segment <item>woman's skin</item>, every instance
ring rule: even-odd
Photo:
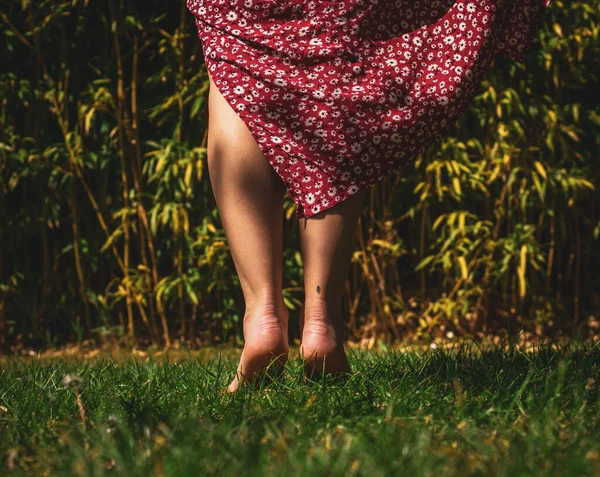
[[[245,343],[235,377],[227,389],[232,392],[245,382],[250,382],[271,363],[282,367],[288,356],[288,323],[289,313],[282,298],[283,211],[284,183],[271,166],[244,123],[222,96],[211,78],[209,94],[209,116],[207,152],[209,174],[213,191],[246,303],[243,327]],[[333,207],[307,219],[299,219],[301,252],[304,264],[305,300],[301,319],[302,333],[300,352],[304,358],[307,370],[335,374],[350,371],[343,345],[344,337],[343,328],[342,295],[354,247],[354,239],[365,191],[362,190]]]

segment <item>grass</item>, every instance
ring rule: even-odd
[[[209,473],[219,475],[368,475],[507,475],[600,475],[599,344],[573,343],[557,346],[545,345],[534,351],[522,351],[514,346],[475,348],[464,345],[453,349],[406,352],[390,350],[380,353],[353,351],[350,362],[355,372],[345,383],[326,379],[315,382],[305,381],[299,361],[290,361],[283,381],[229,395],[223,392],[236,366],[233,358],[209,360],[131,360],[97,359],[91,362],[64,360],[39,361],[4,358],[0,362],[0,475],[60,475],[195,476]],[[64,375],[76,380],[65,388]]]

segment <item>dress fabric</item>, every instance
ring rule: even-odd
[[[187,0],[187,7],[194,16],[207,68],[218,90],[245,124],[269,162],[285,183],[290,197],[295,202],[297,218],[309,217],[327,209],[404,167],[428,146],[441,139],[473,99],[494,56],[501,53],[516,61],[522,61],[535,35],[541,15],[550,0],[262,0]]]

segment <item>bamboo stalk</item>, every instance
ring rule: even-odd
[[[73,216],[71,221],[73,237],[73,249],[76,272],[79,284],[79,290],[83,306],[86,331],[89,332],[91,328],[91,324],[87,292],[87,286],[81,258],[80,246],[79,227],[78,223],[79,221],[76,195],[74,188],[74,183],[71,186],[70,196],[71,208]]]
[[[425,237],[426,219],[428,207],[428,203],[424,202],[422,208],[422,213],[420,226],[419,249],[419,263],[423,261],[425,253]],[[420,271],[420,290],[421,300],[422,304],[425,300],[426,294],[426,285],[425,266]]]
[[[187,12],[186,2],[181,1],[180,4],[180,25],[177,33],[179,54],[178,89],[178,112],[177,141],[181,142],[182,135],[183,119],[184,108],[182,92],[185,86],[184,81],[185,64],[184,61],[185,58],[184,53],[185,45],[183,40],[185,37],[184,33],[185,29],[185,21],[189,13]]]
[[[553,268],[554,262],[554,258],[556,246],[556,223],[557,201],[557,193],[554,188],[552,196],[552,209],[553,213],[550,222],[550,248],[548,254],[547,266],[546,273],[546,281],[545,285],[546,291],[546,297],[549,297],[550,291],[550,284]]]
[[[46,201],[44,201],[43,212],[40,222],[41,225],[40,230],[42,238],[42,296],[37,317],[37,322],[38,329],[40,329],[47,304],[47,301],[51,288],[49,284],[50,266],[50,262],[48,238],[47,225],[48,220],[47,215],[47,209],[48,209]]]
[[[134,147],[134,160],[131,168],[133,185],[136,192],[136,206],[139,223],[140,253],[146,276],[148,304],[150,317],[149,321],[150,325],[149,329],[152,341],[155,344],[157,335],[155,312],[155,303],[153,290],[158,282],[158,272],[152,234],[149,225],[145,208],[142,201],[143,196],[141,183],[142,169],[142,157],[139,133],[138,92],[138,61],[140,50],[137,34],[134,38],[131,90],[131,105],[132,115],[131,134]],[[148,254],[151,262],[149,265]]]
[[[119,40],[120,32],[120,24],[115,14],[112,0],[108,1],[111,18],[111,21],[114,26],[113,37],[117,67],[117,103],[116,116],[118,129],[119,147],[120,170],[122,186],[122,198],[124,207],[128,212],[130,208],[129,193],[129,184],[125,157],[126,153],[125,150],[126,146],[124,121],[125,109],[125,100],[123,67]],[[121,225],[123,232],[123,254],[124,274],[123,281],[125,285],[126,293],[127,326],[129,338],[133,340],[135,337],[135,330],[132,306],[132,296],[130,274],[130,245],[131,241],[130,230],[130,226],[128,214],[121,214]]]
[[[177,250],[176,264],[179,281],[178,284],[178,308],[180,323],[180,336],[185,336],[185,319],[183,297],[183,227],[181,227],[178,233],[177,241],[178,245]]]
[[[575,325],[579,324],[580,316],[580,287],[581,265],[581,241],[580,220],[579,216],[580,212],[576,207],[574,216],[576,231],[575,229],[576,237],[576,249],[575,254],[576,258],[574,284],[574,313],[573,320]]]
[[[6,294],[2,288],[0,288],[0,348],[5,346],[6,342],[6,337],[5,330],[6,326],[5,305],[5,296]],[[4,283],[4,254],[1,248],[0,251],[0,283]],[[0,239],[2,239],[2,234],[0,234]],[[2,208],[4,208],[4,204],[2,203]]]
[[[378,303],[376,291],[374,288],[373,283],[372,275],[369,270],[368,255],[362,230],[360,230],[358,237],[361,250],[363,275],[367,286],[369,296],[369,300],[371,307],[369,315],[372,320],[373,328],[375,331],[379,325],[377,303]]]
[[[487,286],[493,263],[492,261],[494,253],[493,248],[488,254],[486,260],[486,264],[483,276],[481,282],[481,288],[485,291],[479,296],[476,307],[477,312],[477,319],[472,321],[472,329],[479,323],[480,317],[480,311],[482,311],[485,316],[486,323],[488,318],[487,307],[482,306],[487,300],[489,292]],[[496,203],[496,223],[492,233],[491,240],[496,243],[499,235],[502,222],[502,218],[505,214],[503,212],[504,208],[504,204],[508,190],[508,182],[505,181],[499,198]],[[458,283],[457,284],[449,296],[449,297],[453,296],[456,291],[458,291]],[[471,261],[473,264],[479,254],[476,251]],[[506,170],[510,171],[510,160]],[[458,282],[462,282],[462,277]]]

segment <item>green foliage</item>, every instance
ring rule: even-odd
[[[89,362],[62,360],[6,360],[0,364],[0,466],[3,475],[117,475],[121,476],[272,475],[412,475],[416,476],[453,475],[597,475],[600,468],[600,417],[598,410],[600,353],[597,345],[576,343],[526,350],[504,345],[477,348],[463,344],[451,350],[365,352],[349,357],[354,372],[346,382],[304,380],[299,359],[289,362],[283,380],[228,396],[224,391],[235,370],[235,361],[226,357],[204,361],[180,355],[119,362],[101,357]]]
[[[10,1],[3,3],[0,18],[0,345],[20,340],[39,345],[95,336],[102,340],[112,335],[169,345],[180,339],[221,340],[232,331],[239,336],[245,306],[210,186],[206,165],[207,97],[209,83],[193,19],[181,0],[179,9],[158,0],[148,2]],[[348,330],[353,338],[401,338],[408,333],[485,333],[511,325],[539,333],[583,326],[600,305],[598,274],[600,223],[598,209],[600,110],[599,57],[600,3],[551,1],[533,49],[523,65],[498,57],[471,108],[458,122],[451,136],[433,147],[402,172],[373,187],[367,197],[347,289]],[[289,308],[296,309],[302,300],[302,260],[298,253],[292,200],[287,197],[285,206],[284,297]]]

